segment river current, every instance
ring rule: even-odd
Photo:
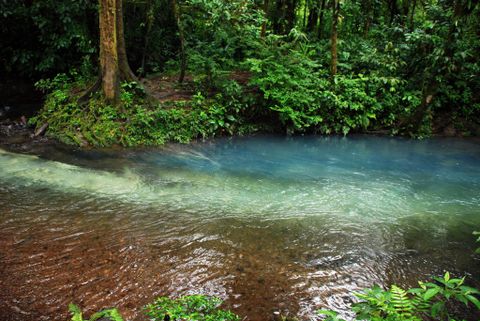
[[[0,320],[65,320],[70,301],[80,305],[88,314],[102,308],[117,306],[128,320],[145,320],[141,307],[161,295],[175,296],[198,293],[218,296],[225,300],[225,306],[252,321],[269,320],[279,315],[294,315],[306,320],[315,318],[315,310],[322,308],[334,309],[351,319],[348,306],[355,300],[351,293],[374,284],[387,285],[393,283],[406,287],[448,270],[458,276],[466,275],[469,284],[478,285],[480,278],[480,263],[473,253],[476,246],[472,232],[480,229],[480,144],[478,140],[441,138],[419,141],[387,137],[354,136],[348,137],[260,137],[220,139],[186,145],[171,145],[161,149],[87,151],[61,147],[37,148],[25,154],[0,149]]]

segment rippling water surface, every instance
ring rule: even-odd
[[[277,138],[261,137],[217,140],[185,146],[171,146],[162,150],[112,151],[79,151],[56,148],[35,149],[36,156],[0,151],[0,320],[65,320],[67,303],[76,302],[88,312],[117,305],[129,320],[144,320],[140,307],[157,296],[199,293],[219,296],[226,300],[226,306],[251,320],[270,320],[275,312],[297,315],[304,319],[313,318],[315,309],[328,307],[340,311],[348,318],[348,305],[353,301],[350,292],[375,284],[416,285],[414,281],[447,271],[469,276],[474,285],[480,276],[480,264],[472,254],[475,246],[471,231],[480,228],[480,143],[474,140],[438,139],[422,141],[360,136],[349,138]]]

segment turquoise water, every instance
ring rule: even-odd
[[[353,136],[349,138],[335,137],[306,137],[286,138],[264,137],[221,139],[184,146],[173,145],[160,150],[82,151],[54,148],[36,150],[37,156],[0,151],[0,257],[0,277],[0,316],[25,320],[65,313],[65,301],[77,301],[87,309],[118,305],[130,319],[143,320],[137,308],[158,295],[178,295],[196,292],[221,296],[238,313],[249,316],[249,320],[268,320],[277,312],[311,318],[315,309],[325,307],[337,309],[348,318],[348,306],[352,300],[350,292],[375,283],[386,284],[393,282],[406,286],[446,270],[478,280],[480,265],[472,253],[475,247],[472,231],[480,228],[480,144],[478,140],[458,139],[436,139],[421,141],[382,137]],[[24,303],[34,299],[37,304]]]

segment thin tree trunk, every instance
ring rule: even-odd
[[[141,65],[141,76],[145,75],[145,69],[147,52],[149,44],[150,37],[150,33],[153,25],[154,18],[153,5],[151,0],[147,0],[146,20],[146,27],[144,41],[144,46],[142,54]]]
[[[413,32],[414,28],[414,17],[416,6],[417,0],[413,0],[412,11],[411,9],[410,20],[409,27],[411,32]]]
[[[303,21],[303,22],[302,26],[305,31],[306,25],[307,9],[308,9],[309,1],[307,0],[305,0],[304,3]]]
[[[332,17],[332,23],[331,46],[331,71],[332,79],[334,79],[336,74],[337,74],[337,52],[338,22],[340,6],[339,0],[333,0]]]
[[[403,0],[403,4],[402,2],[403,8],[402,17],[401,21],[402,29],[406,29],[408,19],[409,15],[410,3],[408,0]]]
[[[324,12],[325,8],[326,0],[322,0],[320,11],[319,21],[318,30],[318,38],[321,39],[323,32],[323,22]]]
[[[312,32],[316,31],[316,29],[318,21],[318,3],[314,3],[309,13],[307,25],[306,29],[308,32]]]
[[[367,38],[370,28],[372,16],[372,6],[371,1],[373,0],[367,0],[366,3],[366,15],[364,27],[364,38]]]
[[[267,22],[268,16],[269,0],[264,0],[264,5],[263,9],[265,17],[265,19],[262,24],[261,33],[261,38],[264,38],[266,34]]]
[[[118,43],[118,52],[119,66],[121,77],[121,81],[139,81],[135,75],[131,69],[129,65],[127,56],[126,51],[124,32],[123,11],[122,6],[123,0],[116,0],[117,15],[116,16],[117,24],[116,28]]]
[[[389,24],[392,25],[398,12],[397,1],[395,0],[391,0],[389,1],[390,11],[390,20]]]
[[[291,29],[295,26],[295,14],[296,4],[296,0],[287,0],[286,2],[285,11],[286,23],[287,21],[285,33],[289,33]]]
[[[181,13],[177,3],[177,0],[172,0],[172,7],[175,19],[179,34],[180,46],[180,68],[179,83],[183,83],[185,76],[187,63],[186,61],[185,44],[185,40],[183,27],[181,21]]]

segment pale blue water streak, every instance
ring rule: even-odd
[[[328,213],[377,218],[399,217],[421,212],[444,212],[449,214],[477,212],[480,200],[480,156],[478,144],[459,140],[408,141],[400,139],[368,137],[334,138],[295,138],[285,139],[265,138],[222,140],[190,146],[176,146],[169,150],[160,151],[138,151],[123,158],[123,165],[119,168],[109,154],[96,154],[81,153],[68,161],[85,165],[113,162],[103,168],[96,169],[6,153],[0,153],[0,179],[21,186],[41,186],[68,193],[89,193],[135,203],[154,203],[169,210],[194,211],[200,215],[217,216],[260,216],[273,219],[281,217],[314,215]]]

